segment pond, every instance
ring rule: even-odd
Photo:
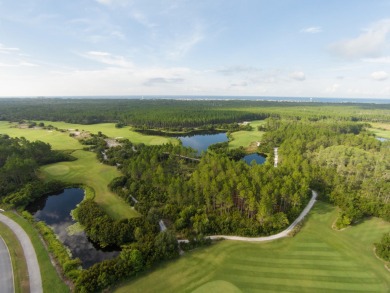
[[[250,154],[245,156],[243,159],[248,165],[251,165],[251,163],[253,160],[257,163],[255,164],[263,164],[265,161],[266,159],[267,158],[259,154],[255,153],[254,154]]]
[[[382,142],[390,141],[389,140],[389,139],[381,137],[376,137],[376,139]]]
[[[198,151],[198,155],[202,153],[202,151],[206,151],[209,146],[216,143],[224,142],[228,141],[228,137],[227,137],[226,133],[219,133],[215,134],[206,134],[202,135],[186,136],[176,137],[181,140],[183,146],[188,147],[190,147]]]
[[[109,251],[103,250],[94,245],[88,238],[84,232],[78,232],[72,235],[68,233],[67,228],[75,223],[70,214],[70,213],[82,200],[84,196],[84,190],[79,188],[67,188],[62,193],[45,196],[39,199],[28,206],[27,209],[34,217],[37,221],[43,221],[52,228],[62,243],[69,248],[74,258],[79,258],[82,262],[82,267],[87,268],[98,262],[116,257],[119,253],[119,251]]]

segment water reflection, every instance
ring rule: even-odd
[[[265,162],[266,158],[260,154],[254,153],[255,154],[250,154],[245,156],[243,159],[249,166],[253,160],[257,163],[255,164],[263,164]]]
[[[198,151],[198,154],[201,154],[202,151],[206,151],[209,146],[216,143],[228,141],[228,137],[227,137],[226,133],[219,133],[217,134],[207,134],[203,135],[185,136],[179,137],[177,138],[181,140],[183,146],[188,147],[190,147]]]
[[[73,256],[81,259],[83,268],[87,268],[98,262],[106,259],[110,259],[118,255],[119,251],[109,251],[101,249],[92,243],[88,238],[84,232],[79,232],[73,235],[69,235],[67,228],[75,223],[70,214],[71,210],[75,208],[77,204],[81,202],[84,196],[84,190],[77,188],[70,188],[64,190],[62,193],[43,197],[28,206],[27,209],[38,221],[43,221],[52,228],[59,238],[70,250]]]

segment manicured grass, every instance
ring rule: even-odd
[[[30,141],[34,141],[39,140],[50,144],[54,150],[75,150],[84,148],[76,139],[70,137],[68,133],[65,133],[53,130],[37,129],[29,129],[31,128],[21,129],[14,126],[18,124],[12,124],[8,122],[4,121],[0,121],[0,134],[7,134],[12,137],[24,137]]]
[[[57,273],[51,262],[49,255],[40,239],[38,232],[34,228],[31,224],[21,217],[11,212],[6,212],[5,214],[19,224],[26,232],[29,236],[36,252],[41,272],[43,289],[44,292],[57,292],[55,293],[69,292],[69,289],[60,278]],[[20,261],[19,258],[21,256],[18,256],[18,262]]]
[[[232,148],[237,148],[241,146],[248,150],[249,151],[254,151],[257,147],[257,142],[260,141],[264,132],[259,131],[257,130],[258,126],[265,123],[263,119],[258,121],[254,121],[250,122],[250,124],[253,128],[253,130],[249,131],[243,131],[233,132],[231,135],[233,139],[229,143],[229,148],[234,149]]]
[[[62,122],[57,122],[43,121],[47,127],[48,124],[63,130],[73,129],[84,130],[96,134],[100,131],[104,134],[111,138],[126,138],[136,144],[143,143],[147,145],[157,145],[167,143],[177,144],[178,140],[173,138],[169,138],[157,136],[145,135],[133,131],[131,127],[115,128],[115,124],[111,123],[106,123],[89,125],[73,124]],[[82,149],[84,146],[80,144],[77,140],[69,136],[69,132],[62,132],[54,130],[37,129],[29,128],[22,129],[17,127],[17,123],[11,123],[4,121],[0,121],[0,134],[7,134],[12,137],[24,137],[31,141],[39,140],[51,144],[53,149],[58,150],[73,150]]]
[[[130,218],[138,215],[138,213],[122,199],[108,189],[108,185],[112,180],[113,178],[121,176],[121,173],[115,167],[102,164],[97,160],[95,153],[81,150],[77,150],[71,154],[78,159],[76,161],[68,162],[63,162],[47,165],[40,168],[40,177],[47,181],[55,179],[70,183],[79,183],[84,184],[94,189],[95,193],[95,197],[94,200],[112,217],[116,219]]]
[[[29,288],[29,284],[28,271],[23,250],[15,234],[7,226],[0,222],[0,235],[4,240],[7,246],[10,253],[13,270],[14,278],[15,293],[26,293],[30,292]]]
[[[335,231],[330,228],[337,215],[336,208],[322,202],[317,202],[312,211],[304,227],[294,238],[287,238],[265,243],[249,243],[230,241],[223,241],[206,248],[200,249],[186,254],[178,260],[163,264],[151,272],[147,272],[117,288],[114,292],[194,292],[198,293],[205,292],[246,292],[389,292],[390,286],[390,273],[384,268],[384,264],[374,256],[372,243],[380,240],[382,234],[390,230],[390,223],[374,218],[365,221],[357,225],[341,231]]]
[[[380,137],[390,139],[390,124],[382,123],[370,123],[372,127],[369,129],[378,137]]]
[[[75,129],[87,131],[96,134],[100,131],[107,136],[111,138],[127,138],[132,142],[136,144],[143,143],[147,145],[157,145],[172,142],[170,143],[175,143],[179,142],[176,139],[157,136],[145,135],[133,131],[131,127],[115,128],[115,123],[106,123],[87,125],[66,123],[64,122],[58,122],[42,121],[47,125],[51,125],[60,129],[64,129],[66,130],[71,129],[75,130]]]

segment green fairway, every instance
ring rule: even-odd
[[[261,141],[262,136],[265,132],[258,131],[258,126],[264,124],[264,120],[260,120],[258,121],[254,121],[250,122],[250,124],[253,128],[253,130],[249,131],[239,131],[231,133],[231,137],[233,138],[229,143],[229,148],[233,149],[234,148],[243,147],[249,151],[255,151],[257,147],[257,142]]]
[[[145,135],[132,131],[131,127],[116,128],[114,123],[106,123],[87,125],[66,123],[64,122],[58,122],[42,121],[47,125],[51,125],[60,129],[64,129],[66,130],[70,129],[75,130],[75,129],[87,131],[96,135],[99,131],[111,138],[128,138],[131,142],[136,144],[143,143],[147,145],[157,145],[171,142],[172,143],[177,143],[176,139],[157,136]]]
[[[374,218],[365,221],[356,226],[350,227],[342,231],[335,231],[330,228],[337,215],[336,208],[322,202],[317,202],[312,211],[303,229],[293,238],[287,238],[265,243],[250,243],[230,241],[223,241],[210,247],[197,250],[186,254],[178,260],[163,264],[151,272],[146,272],[142,275],[117,288],[115,292],[225,292],[281,292],[390,292],[390,274],[384,267],[384,263],[376,258],[373,253],[373,243],[380,240],[382,233],[390,231],[390,223]]]
[[[390,124],[380,123],[371,123],[372,128],[371,126],[370,130],[378,137],[390,139]]]
[[[11,123],[4,121],[0,121],[0,134],[7,134],[12,137],[25,137],[28,141],[34,141],[39,140],[50,144],[54,150],[74,150],[81,149],[84,147],[76,139],[69,137],[69,134],[53,130],[37,129],[28,128],[24,129],[14,127],[18,124]]]
[[[110,191],[107,186],[111,181],[112,179],[121,175],[119,171],[115,167],[102,164],[97,160],[95,153],[81,150],[78,150],[71,154],[78,159],[76,161],[68,162],[62,162],[48,165],[41,167],[40,172],[41,177],[46,180],[50,180],[54,179],[72,183],[79,183],[84,184],[94,189],[96,195],[94,200],[105,209],[107,213],[115,219],[119,219],[133,217],[139,214],[122,199]]]

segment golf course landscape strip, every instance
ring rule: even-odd
[[[376,259],[372,251],[373,243],[380,240],[382,234],[390,230],[390,223],[377,218],[370,218],[357,225],[341,231],[336,231],[331,228],[331,224],[337,216],[337,209],[321,201],[317,201],[309,214],[306,222],[301,231],[295,236],[262,243],[234,241],[222,241],[208,247],[195,250],[174,261],[161,265],[157,268],[121,285],[114,292],[147,292],[153,283],[153,292],[210,292],[209,288],[221,282],[225,285],[220,288],[216,286],[215,292],[260,292],[388,292],[390,285],[390,275],[380,260]]]

